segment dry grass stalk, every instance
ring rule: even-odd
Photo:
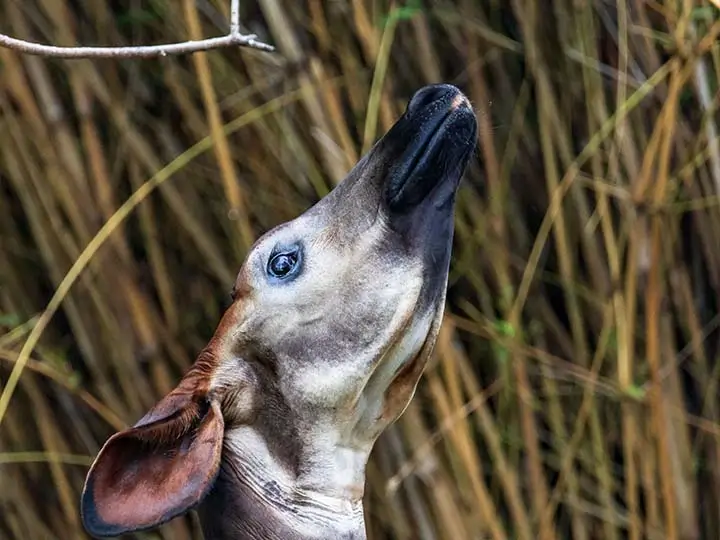
[[[482,120],[479,147],[460,197],[446,321],[431,365],[408,412],[381,440],[371,460],[367,487],[368,529],[372,539],[453,538],[699,539],[720,537],[720,370],[719,353],[720,227],[718,112],[720,105],[720,20],[713,2],[646,3],[515,0],[508,5],[498,2],[285,2],[259,0],[232,14],[279,50],[272,56],[239,47],[145,61],[57,61],[0,50],[0,386],[5,396],[0,419],[0,538],[84,538],[77,519],[77,502],[88,460],[110,433],[135,419],[176,381],[214,329],[236,270],[250,242],[269,227],[293,217],[334,186],[367,146],[392,123],[415,88],[442,80],[458,84],[471,96]],[[0,4],[0,33],[55,44],[176,42],[225,31],[230,10],[223,0],[186,1],[178,8],[165,1],[135,0],[118,9],[117,3],[38,0]],[[200,539],[191,515],[138,538]],[[11,400],[7,385],[12,371],[20,375]]]

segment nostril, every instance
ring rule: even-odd
[[[449,103],[459,95],[462,95],[458,88],[449,84],[437,84],[423,87],[415,93],[408,104],[407,111],[412,112],[425,108],[426,106],[441,100],[445,100]]]

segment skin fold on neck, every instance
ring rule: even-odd
[[[299,540],[337,539],[342,540],[366,540],[362,500],[368,452],[334,445],[333,437],[315,438],[312,446],[302,445],[296,471],[279,461],[268,448],[266,440],[252,427],[246,426],[234,429],[226,434],[224,453],[225,458],[214,487],[199,509],[206,540],[228,540],[240,538],[257,538]]]

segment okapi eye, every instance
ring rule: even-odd
[[[299,252],[296,248],[295,250],[277,253],[270,258],[267,269],[268,273],[275,278],[284,278],[292,274],[298,266],[299,258]]]

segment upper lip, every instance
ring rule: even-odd
[[[390,210],[402,212],[414,208],[432,192],[437,185],[449,180],[458,181],[474,147],[477,128],[475,116],[463,95],[457,88],[449,85],[434,85],[423,88],[415,94],[403,116],[385,136],[386,149],[392,162],[385,183],[385,199]]]

